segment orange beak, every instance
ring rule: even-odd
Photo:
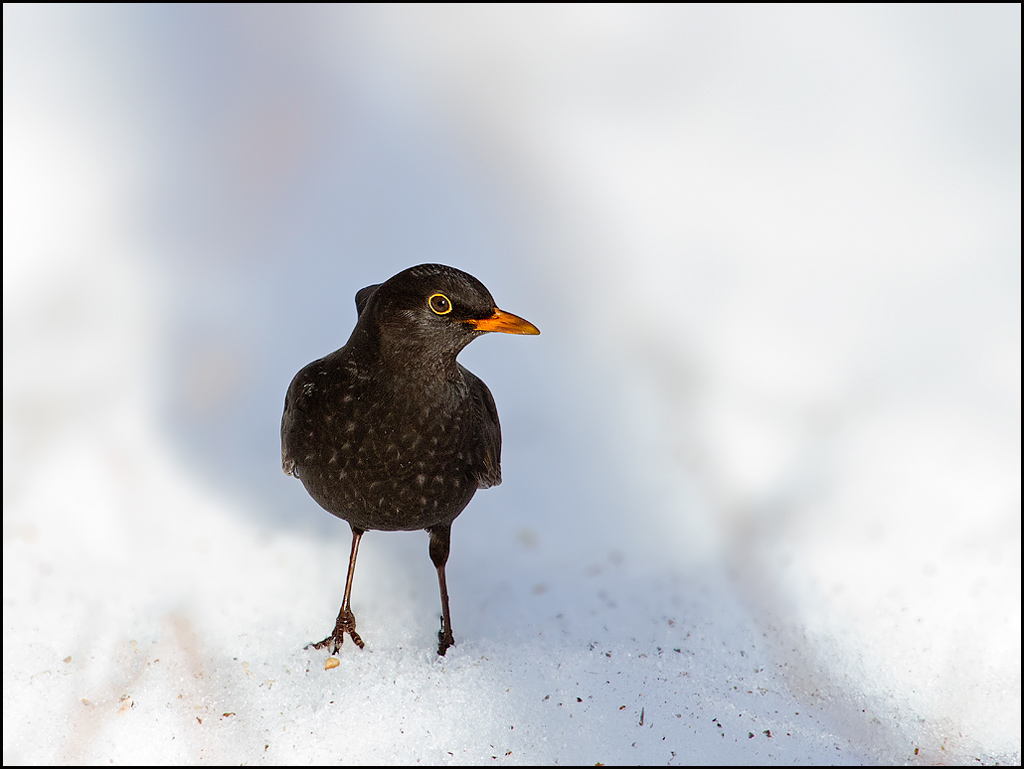
[[[530,335],[540,335],[539,329],[524,319],[513,314],[495,308],[493,313],[490,317],[482,319],[472,319],[464,321],[480,331]]]

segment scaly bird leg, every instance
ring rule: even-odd
[[[430,556],[437,570],[442,606],[442,624],[438,635],[439,639],[438,655],[444,656],[448,648],[454,645],[445,574],[445,565],[448,558],[450,546],[450,525],[445,525],[432,528],[428,530],[430,535]]]
[[[352,544],[346,586],[343,601],[333,633],[323,640],[317,643],[310,643],[306,648],[320,649],[329,646],[331,654],[336,654],[343,643],[346,634],[350,636],[355,644],[361,649],[366,646],[356,631],[356,621],[350,607],[350,600],[356,561],[359,542],[364,531],[352,526]]]

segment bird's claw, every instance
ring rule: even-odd
[[[356,631],[356,623],[354,615],[349,611],[343,611],[339,615],[333,633],[320,642],[308,644],[305,648],[319,649],[329,647],[332,655],[337,654],[344,641],[346,633],[361,650],[366,646]]]
[[[438,652],[438,656],[444,656],[449,648],[455,645],[454,639],[450,629],[446,627],[442,619],[442,626],[438,634],[439,643]]]

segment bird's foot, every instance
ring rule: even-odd
[[[356,631],[356,620],[351,611],[343,609],[339,615],[333,633],[320,642],[308,644],[305,648],[321,649],[328,646],[332,655],[337,654],[344,641],[346,634],[350,636],[353,642],[361,649],[366,646]]]
[[[455,644],[452,632],[445,624],[442,618],[442,625],[438,635],[439,640],[438,655],[440,656],[444,656],[449,648]]]

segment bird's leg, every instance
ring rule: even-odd
[[[332,654],[337,654],[339,647],[343,644],[346,633],[350,636],[355,644],[362,649],[365,645],[356,631],[356,621],[350,607],[350,599],[359,542],[365,531],[352,526],[352,544],[347,578],[343,601],[333,633],[320,642],[311,644],[306,647],[318,649],[329,646]]]
[[[450,646],[454,645],[445,575],[445,565],[448,558],[450,547],[450,524],[429,529],[430,539],[429,551],[431,559],[437,570],[442,606],[442,625],[438,635],[439,639],[438,654],[443,656]]]

